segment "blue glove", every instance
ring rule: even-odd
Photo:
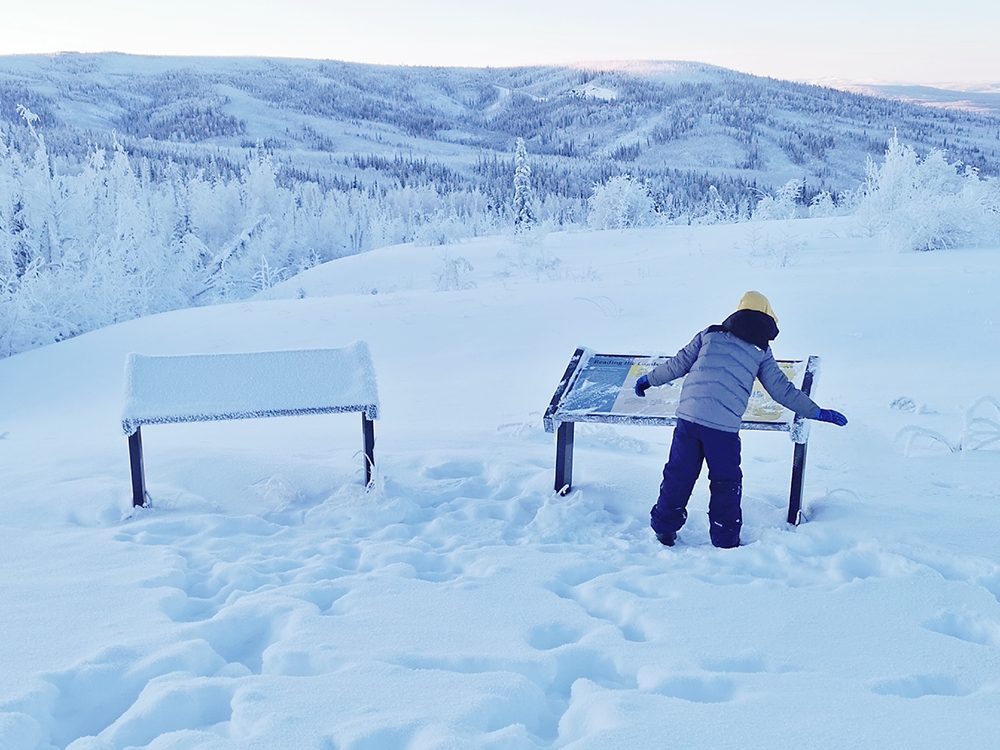
[[[645,391],[651,387],[651,386],[646,375],[642,375],[637,380],[634,388],[636,396],[640,397],[644,397]]]
[[[813,416],[813,419],[820,421],[834,424],[838,426],[845,426],[848,422],[846,416],[834,410],[824,409],[820,408],[817,413]]]

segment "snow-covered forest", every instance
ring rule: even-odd
[[[896,249],[935,249],[990,240],[997,236],[1000,119],[742,75],[706,66],[683,64],[600,70],[567,69],[447,70],[268,60],[203,60],[62,55],[0,60],[0,357],[150,313],[247,297],[312,266],[339,257],[397,243],[444,244],[464,237],[575,227],[600,229],[855,214],[859,233],[876,234]]]

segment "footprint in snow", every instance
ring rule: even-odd
[[[528,642],[531,647],[540,651],[547,651],[578,642],[582,636],[582,632],[576,628],[562,623],[553,623],[555,624],[538,626],[529,631]]]
[[[947,611],[924,623],[924,627],[928,630],[965,641],[970,643],[1000,648],[1000,624],[990,618],[974,613],[959,613]]]
[[[425,467],[421,473],[426,477],[433,480],[467,479],[480,476],[484,473],[485,467],[481,462],[474,460],[452,460],[436,466]]]
[[[661,695],[696,703],[725,703],[733,700],[736,694],[736,684],[733,680],[715,675],[706,677],[678,675],[668,677],[653,688],[651,692]]]
[[[961,683],[952,676],[940,674],[916,675],[902,678],[881,681],[872,686],[872,691],[877,694],[913,699],[929,696],[960,697],[970,695],[975,690]]]

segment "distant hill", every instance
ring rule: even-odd
[[[1000,85],[970,87],[966,86],[951,88],[915,85],[891,85],[885,84],[844,87],[859,93],[885,97],[907,102],[942,108],[962,110],[996,116],[1000,115]]]
[[[52,155],[73,160],[116,139],[132,154],[149,157],[152,180],[165,160],[206,174],[239,172],[251,147],[263,146],[279,161],[283,182],[316,182],[322,189],[369,189],[432,184],[441,193],[478,190],[497,206],[509,199],[514,143],[524,137],[531,160],[533,186],[540,201],[551,199],[556,220],[575,220],[594,184],[624,173],[645,181],[663,213],[691,212],[712,195],[745,212],[762,194],[791,180],[804,180],[803,202],[825,190],[835,195],[863,181],[866,156],[880,157],[893,131],[922,154],[935,147],[990,176],[1000,173],[1000,116],[961,109],[924,106],[895,99],[757,77],[696,63],[610,64],[594,68],[550,67],[482,69],[393,67],[306,60],[141,57],[116,54],[0,57],[0,126],[15,143],[27,137],[17,110],[22,104],[40,117],[38,126]]]

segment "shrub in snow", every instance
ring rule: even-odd
[[[725,202],[722,198],[716,186],[711,185],[705,200],[701,208],[688,218],[688,224],[717,224],[736,223],[741,220],[741,213],[740,209]]]
[[[257,284],[259,291],[268,291],[283,279],[285,275],[286,269],[282,268],[273,268],[268,261],[265,255],[261,254],[260,263],[258,269],[254,275],[254,280]]]
[[[855,196],[857,225],[867,234],[880,237],[888,247],[898,250],[933,250],[1000,240],[1000,187],[995,180],[981,178],[975,170],[946,160],[944,153],[935,149],[921,160],[912,147],[902,145],[895,135],[890,141],[882,165],[877,165],[869,158],[866,168],[866,181]]]
[[[917,409],[916,403],[910,397],[901,396],[891,402],[890,407],[895,410],[911,413],[915,412]]]
[[[503,252],[499,252],[497,257],[504,259],[504,269],[496,274],[497,278],[506,279],[521,276],[532,276],[539,282],[543,277],[553,280],[562,277],[562,262],[560,258],[551,254],[544,246],[544,236],[539,234],[535,242],[533,235],[540,230],[536,229],[531,232],[514,236],[514,243],[519,246],[514,254]]]
[[[444,245],[456,242],[469,236],[466,231],[460,218],[453,213],[446,213],[439,210],[434,213],[427,221],[417,228],[414,233],[414,242],[419,245]]]
[[[465,276],[474,270],[468,260],[460,256],[455,258],[446,253],[442,258],[442,267],[436,272],[436,287],[438,291],[454,291],[471,289],[476,287],[476,282]]]
[[[646,185],[628,175],[611,177],[604,185],[595,185],[588,203],[588,226],[593,229],[621,229],[654,225],[656,218],[653,200]]]
[[[897,440],[905,438],[905,454],[910,455],[921,449],[945,448],[951,452],[956,453],[964,451],[981,450],[1000,444],[1000,401],[990,396],[983,396],[973,404],[966,413],[964,428],[957,441],[953,442],[939,432],[911,424],[901,429],[897,435]]]
[[[808,245],[808,241],[801,238],[783,228],[775,229],[773,235],[770,229],[764,228],[758,224],[751,222],[744,234],[744,240],[743,244],[747,253],[747,262],[749,266],[761,266],[767,268],[779,267],[784,268],[795,264],[797,255]]]
[[[803,180],[795,179],[789,181],[776,191],[774,195],[766,194],[758,203],[754,210],[752,220],[770,220],[793,219],[799,217],[801,207],[799,202],[804,186]]]
[[[990,396],[983,396],[967,411],[961,444],[963,450],[977,450],[1000,443],[1000,401]]]

